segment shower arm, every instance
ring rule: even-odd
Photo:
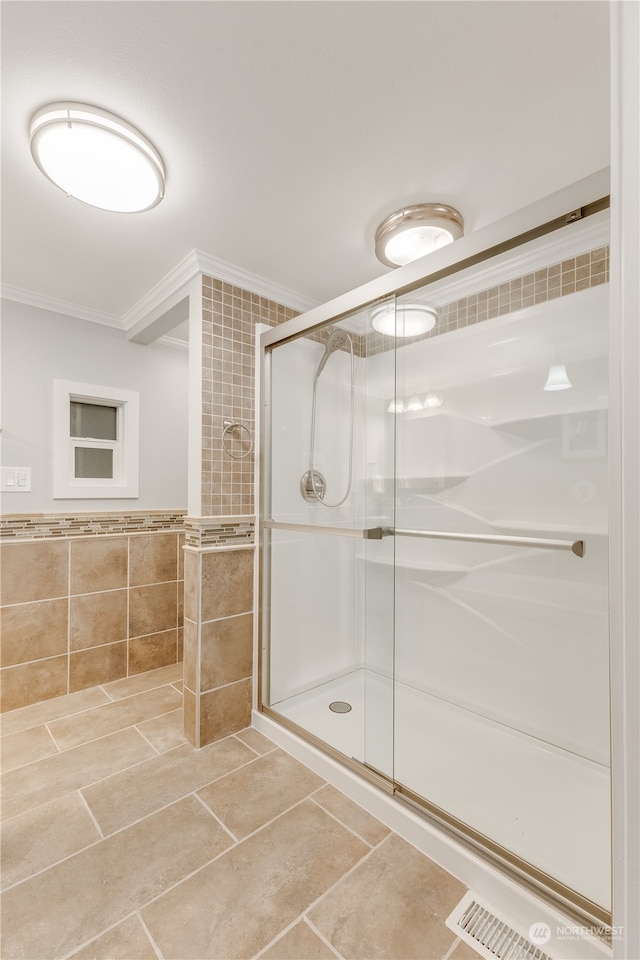
[[[410,529],[395,529],[391,527],[378,526],[364,529],[281,522],[267,519],[263,524],[265,529],[276,529],[327,535],[343,536],[371,540],[380,540],[388,536],[401,536],[418,538],[480,543],[511,546],[523,546],[537,549],[568,550],[581,559],[585,556],[585,540],[568,540],[477,534],[466,534],[457,532],[429,531]]]

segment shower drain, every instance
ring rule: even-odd
[[[352,710],[352,706],[348,702],[342,701],[334,701],[329,704],[329,709],[334,712],[342,714],[350,712]]]

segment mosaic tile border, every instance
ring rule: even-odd
[[[0,517],[0,542],[31,540],[62,539],[81,537],[110,536],[135,533],[149,533],[182,532],[184,525],[186,511],[148,511],[104,512],[93,514],[13,514]]]
[[[184,520],[185,539],[185,546],[198,548],[216,546],[241,545],[252,546],[255,542],[255,519],[251,516],[234,517],[230,516],[222,516],[218,517],[197,518],[189,517]]]

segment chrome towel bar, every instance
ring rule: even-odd
[[[459,532],[431,531],[415,529],[406,529],[377,526],[363,529],[305,524],[290,523],[268,520],[264,522],[264,528],[314,534],[342,536],[370,540],[379,540],[388,536],[398,536],[513,546],[523,546],[537,549],[568,550],[581,559],[585,554],[585,540],[567,540],[465,533]]]
[[[585,540],[562,540],[526,537],[457,533],[438,531],[430,531],[407,529],[393,529],[389,528],[389,533],[398,536],[482,543],[512,546],[524,546],[538,549],[569,550],[581,559],[585,554]]]
[[[328,535],[332,535],[369,540],[379,540],[392,534],[392,530],[380,526],[364,529],[291,523],[268,520],[263,523],[265,528],[270,529]]]

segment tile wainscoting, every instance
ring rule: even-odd
[[[180,512],[71,516],[67,515],[4,517],[0,559],[2,566],[0,621],[2,636],[0,683],[3,712],[178,662],[182,659],[184,517]]]

